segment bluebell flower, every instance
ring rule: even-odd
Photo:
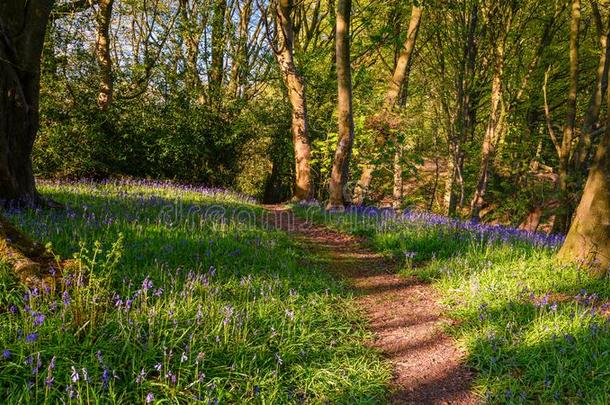
[[[108,386],[109,380],[110,378],[108,369],[104,368],[101,378],[103,385],[104,388],[106,389]]]
[[[39,335],[37,332],[33,332],[33,333],[27,335],[25,341],[26,339],[26,343],[31,343],[37,340]]]
[[[80,380],[80,376],[78,372],[73,365],[71,368],[71,378],[72,382],[77,382]]]
[[[34,319],[33,323],[34,327],[37,327],[43,324],[45,320],[45,315],[41,313],[35,313],[31,315],[35,318]]]
[[[62,297],[62,301],[65,306],[71,305],[70,304],[71,300],[69,292],[67,290],[63,292]]]

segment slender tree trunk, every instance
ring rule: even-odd
[[[6,0],[0,3],[0,199],[7,201],[28,202],[38,203],[39,199],[35,186],[31,157],[32,149],[39,125],[40,61],[48,17],[54,2],[50,0],[40,0],[35,2],[23,0]]]
[[[450,142],[452,165],[452,171],[449,178],[449,183],[446,187],[447,194],[446,198],[449,216],[455,216],[458,207],[462,206],[464,198],[464,185],[463,170],[465,158],[464,145],[474,132],[476,121],[476,102],[473,91],[476,69],[476,57],[478,52],[476,40],[476,36],[479,18],[479,9],[478,4],[474,3],[469,15],[467,34],[465,40],[460,77],[458,81],[457,96],[457,104],[458,108],[455,133]]]
[[[220,97],[220,91],[222,87],[224,75],[224,63],[225,43],[226,39],[225,34],[225,19],[227,4],[227,0],[214,0],[213,8],[212,27],[212,42],[211,63],[209,75],[209,83],[212,93],[212,97],[216,99]]]
[[[245,74],[248,70],[249,46],[248,41],[248,37],[250,29],[250,24],[252,17],[252,0],[245,0],[239,8],[239,22],[236,39],[236,44],[232,61],[230,87],[230,94],[234,97],[239,99],[242,95],[242,86],[244,83],[244,78]]]
[[[566,239],[558,255],[561,260],[578,262],[592,267],[593,270],[601,274],[607,274],[610,269],[610,111],[609,109],[605,134],[598,147],[594,163],[590,170],[581,200]]]
[[[338,143],[335,155],[331,174],[329,190],[330,197],[328,205],[328,209],[343,207],[351,202],[347,187],[349,164],[354,138],[354,127],[352,105],[352,86],[350,52],[350,34],[351,0],[338,0],[337,11],[336,36],[336,59],[338,82]]]
[[[415,47],[421,21],[423,10],[421,6],[414,5],[412,9],[411,16],[406,39],[399,56],[388,89],[384,98],[383,111],[389,114],[394,108],[403,88],[405,82],[409,75],[410,67],[412,63],[412,57]],[[354,193],[354,203],[360,206],[364,201],[364,199],[368,193],[375,169],[375,165],[369,163],[364,167]],[[402,189],[397,193],[397,187],[401,187],[402,181],[402,165],[395,165],[400,162],[401,156],[395,156],[394,167],[399,168],[400,176],[395,172],[394,197],[402,198]],[[397,149],[397,154],[401,153]]]
[[[497,42],[495,53],[495,62],[494,73],[492,81],[490,113],[488,122],[482,145],[481,158],[478,179],[474,196],[471,203],[471,218],[479,220],[480,212],[484,204],[484,198],[487,190],[489,174],[489,166],[492,161],[499,138],[500,134],[502,117],[502,108],[501,108],[503,93],[504,67],[504,61],[505,57],[504,44],[505,36],[503,35]]]
[[[394,107],[399,97],[404,84],[408,76],[413,53],[415,47],[421,21],[423,10],[421,6],[414,5],[412,9],[411,16],[406,39],[396,64],[394,72],[384,99],[384,111],[391,111]]]
[[[522,79],[518,90],[513,98],[506,103],[504,117],[511,116],[512,111],[516,109],[518,105],[522,103],[525,93],[528,88],[530,80],[541,60],[545,50],[551,43],[556,33],[555,26],[556,22],[566,9],[566,5],[562,2],[558,7],[556,4],[556,9],[552,16],[547,19],[544,29],[535,53],[529,64],[525,74]],[[499,142],[497,148],[496,157],[501,156],[503,147],[505,143],[504,141],[507,135],[508,127],[506,120],[501,120],[502,124],[500,130]],[[529,123],[532,117],[528,116],[527,120]]]
[[[400,209],[402,203],[404,183],[403,178],[403,167],[402,163],[403,155],[403,150],[402,145],[396,144],[396,149],[394,157],[394,170],[393,199],[392,205],[394,209]]]
[[[288,93],[292,109],[292,125],[293,143],[295,158],[295,185],[293,199],[297,201],[306,200],[312,197],[312,184],[310,163],[311,157],[311,150],[308,135],[307,115],[306,98],[304,80],[297,70],[294,61],[294,36],[292,18],[293,0],[279,0],[276,9],[278,23],[279,48],[276,55]]]
[[[203,86],[198,66],[200,54],[199,48],[200,44],[200,39],[203,29],[202,24],[198,21],[198,17],[189,6],[188,0],[180,0],[181,13],[180,22],[180,38],[184,45],[186,52],[184,63],[185,79],[186,85],[190,88],[194,89],[200,104],[204,102]]]
[[[598,31],[600,46],[600,56],[596,73],[595,89],[592,93],[587,112],[585,116],[583,125],[579,139],[577,150],[575,152],[574,165],[575,169],[579,171],[583,169],[591,152],[592,138],[592,134],[597,128],[601,108],[608,81],[607,76],[610,63],[610,42],[608,39],[610,32],[610,17],[608,20],[608,26],[604,28],[600,11],[597,2],[592,2],[592,8]]]
[[[110,28],[112,20],[112,12],[114,0],[98,0],[98,9],[96,13],[97,28],[95,52],[100,72],[100,82],[97,103],[98,107],[102,110],[107,110],[112,102],[113,94],[113,82],[112,63],[110,47]]]
[[[581,4],[580,0],[574,0],[572,3],[572,13],[570,27],[570,86],[567,101],[567,106],[566,123],[564,127],[559,159],[558,183],[559,187],[560,197],[562,201],[562,210],[557,214],[553,228],[553,232],[566,232],[569,226],[573,211],[573,207],[570,198],[569,182],[570,170],[570,158],[572,146],[572,142],[575,136],[575,130],[577,102],[578,80],[578,54],[581,11]]]

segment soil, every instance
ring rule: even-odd
[[[475,404],[482,401],[470,390],[473,374],[464,364],[465,353],[457,347],[454,340],[442,331],[451,320],[443,316],[442,308],[438,303],[438,294],[431,286],[414,278],[397,276],[398,264],[387,258],[368,249],[364,240],[309,223],[295,216],[283,206],[266,206],[270,213],[268,223],[291,234],[307,249],[329,260],[329,270],[348,281],[355,291],[357,303],[366,317],[375,338],[371,345],[380,350],[393,367],[392,392],[388,401],[393,404]]]

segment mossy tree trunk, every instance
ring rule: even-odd
[[[596,272],[602,274],[607,274],[610,269],[610,111],[609,109],[606,131],[598,147],[594,163],[590,170],[581,200],[565,241],[558,255],[561,260],[577,262],[590,267]]]

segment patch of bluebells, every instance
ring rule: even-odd
[[[391,208],[382,208],[362,206],[351,206],[342,211],[343,218],[356,223],[368,220],[374,221],[376,228],[382,230],[393,229],[397,227],[408,226],[440,227],[462,236],[471,238],[488,243],[505,243],[524,242],[536,247],[556,249],[562,245],[565,238],[563,235],[526,231],[503,225],[492,225],[470,220],[462,220],[428,212],[415,210],[406,210],[400,213]],[[319,203],[309,202],[302,202],[298,204],[304,208],[320,207]]]
[[[264,374],[269,366],[278,380],[267,383],[281,385],[270,390],[255,388],[256,395],[266,396],[282,390],[282,373],[293,356],[280,357],[283,347],[276,347],[304,338],[289,335],[301,328],[308,334],[307,319],[302,313],[307,295],[296,290],[290,279],[294,275],[284,271],[286,262],[274,263],[267,247],[276,245],[275,239],[265,241],[258,229],[253,233],[206,238],[194,264],[176,256],[186,250],[177,251],[176,246],[190,247],[185,238],[159,245],[158,241],[166,237],[139,233],[143,226],[158,219],[153,216],[167,207],[176,208],[181,198],[195,200],[190,194],[197,193],[222,202],[249,204],[255,200],[223,190],[146,181],[116,180],[99,183],[86,180],[77,182],[42,182],[42,186],[76,195],[84,188],[91,189],[97,203],[75,201],[72,207],[62,210],[43,211],[14,208],[7,213],[16,223],[41,240],[61,241],[71,249],[76,240],[110,239],[119,227],[130,227],[137,235],[126,248],[128,256],[142,253],[142,260],[154,259],[154,266],[137,266],[136,274],[129,274],[130,268],[120,276],[102,267],[87,274],[63,274],[58,292],[31,290],[20,304],[8,307],[9,332],[0,334],[0,374],[13,365],[20,364],[24,372],[11,378],[51,397],[48,402],[68,402],[93,392],[100,396],[117,392],[133,401],[152,403],[163,400],[173,392],[205,398],[215,398],[226,381],[243,372],[243,360],[225,367],[228,375],[205,378],[204,370],[222,370],[222,361],[238,347],[253,351],[252,364]],[[253,263],[253,275],[242,264],[234,269],[226,263],[255,259],[246,254],[253,248],[264,257]],[[153,223],[153,233],[161,228],[165,233],[185,224]],[[149,190],[127,190],[136,187],[166,190],[169,196],[160,196]],[[153,238],[153,251],[138,250],[143,244]],[[95,263],[101,267],[107,262],[100,252]],[[235,271],[233,283],[226,286],[227,274]],[[354,348],[356,335],[351,335],[346,344]],[[184,203],[186,210],[197,209],[196,203]],[[160,385],[172,386],[169,390],[157,390]],[[290,308],[281,300],[290,296]],[[252,385],[248,384],[245,395],[251,395]],[[314,339],[323,339],[325,334],[316,334]],[[322,278],[324,288],[328,288],[328,280]],[[87,255],[85,263],[93,263]],[[136,384],[139,392],[131,392]],[[327,300],[328,292],[319,301]],[[263,322],[257,318],[264,313]]]

